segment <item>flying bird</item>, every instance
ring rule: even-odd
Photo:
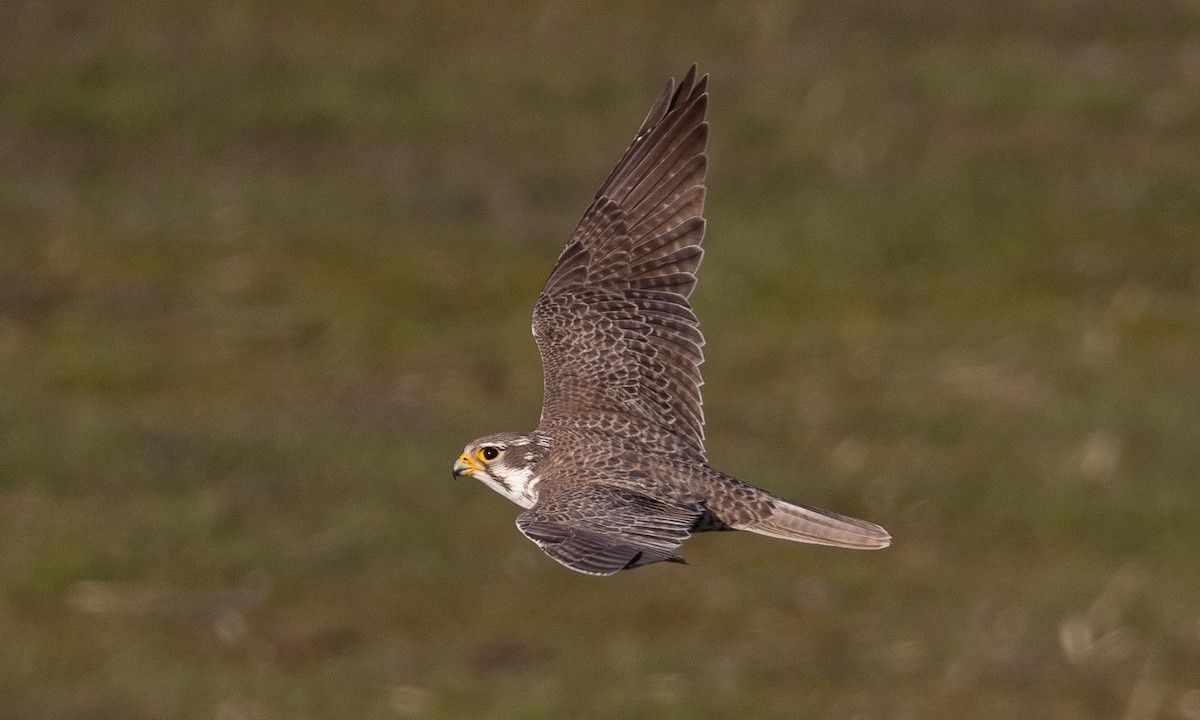
[[[694,64],[676,88],[672,79],[652,107],[635,138],[599,190],[558,259],[536,303],[532,327],[544,370],[544,400],[539,424],[533,432],[491,434],[469,443],[453,467],[454,475],[476,478],[524,509],[516,519],[517,528],[553,559],[582,574],[604,575],[661,561],[684,562],[677,549],[695,531],[742,530],[787,540],[856,549],[877,549],[890,545],[890,535],[879,525],[786,500],[712,468],[706,461],[701,393],[702,335],[689,301],[703,253],[708,93],[708,75],[697,78]]]

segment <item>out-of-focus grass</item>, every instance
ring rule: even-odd
[[[23,3],[0,29],[0,652],[0,716],[18,718],[775,717],[1200,718],[1200,571],[1196,566],[1200,407],[1200,17],[1179,6],[947,3],[616,5],[594,11],[563,7],[357,3]],[[892,550],[859,555],[738,535],[698,536],[684,548],[692,567],[655,567],[599,581],[559,569],[513,529],[514,508],[483,488],[448,477],[462,442],[488,432],[533,426],[541,373],[527,326],[532,300],[569,230],[664,80],[696,59],[713,77],[709,250],[695,302],[706,332],[710,456],[719,467],[791,497],[879,520],[897,537]]]

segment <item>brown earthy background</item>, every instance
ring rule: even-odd
[[[0,717],[80,720],[398,718],[1200,719],[1200,7],[1194,3],[1030,1],[607,3],[592,11],[553,3],[14,1],[0,23]],[[708,253],[694,300],[706,333],[710,457],[718,467],[787,496],[878,521],[895,534],[894,548],[871,554],[798,546],[743,534],[701,535],[683,548],[691,567],[656,566],[602,580],[573,574],[546,558],[512,526],[518,508],[449,469],[465,441],[492,431],[531,429],[540,403],[540,366],[528,327],[531,305],[561,245],[667,78],[696,60],[712,77]]]

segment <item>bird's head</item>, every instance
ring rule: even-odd
[[[549,438],[538,434],[501,433],[483,437],[469,443],[453,466],[453,475],[458,476],[469,476],[482,482],[522,507],[530,508],[537,500],[537,486],[541,479],[535,470],[550,446]]]

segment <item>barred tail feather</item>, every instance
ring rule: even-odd
[[[891,545],[891,536],[885,529],[875,524],[813,507],[799,505],[776,499],[772,514],[751,523],[735,526],[739,529],[775,538],[807,543],[854,549],[880,549]]]

